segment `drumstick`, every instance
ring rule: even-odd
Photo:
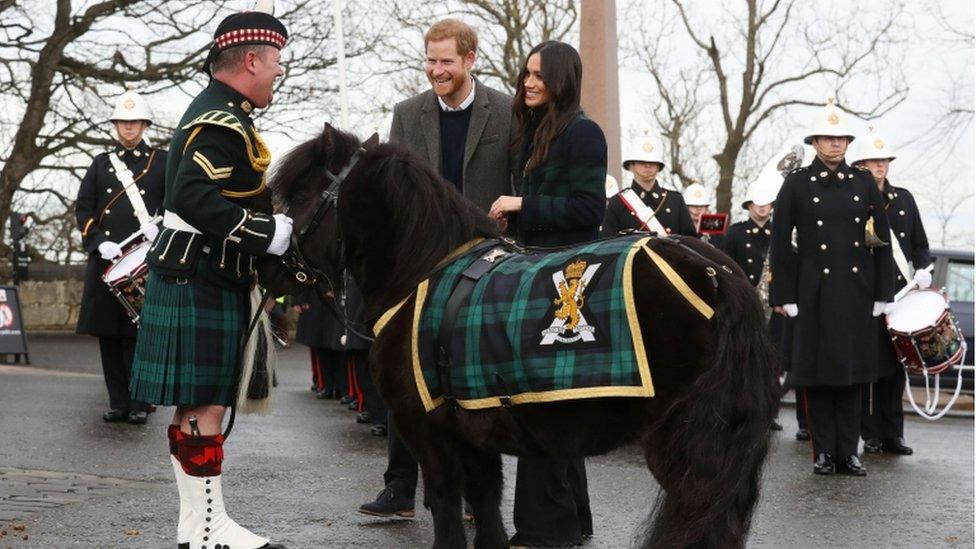
[[[118,244],[122,248],[123,248],[137,238],[142,234],[141,230],[138,230]],[[162,220],[162,215],[157,215],[149,220],[149,223],[157,223]]]
[[[893,297],[893,302],[897,302],[917,286],[917,282],[913,279],[901,290]],[[934,269],[934,264],[931,264],[923,269],[920,270],[930,272]]]

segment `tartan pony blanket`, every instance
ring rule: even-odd
[[[648,252],[662,270],[669,267],[646,245],[650,239],[645,233],[600,241],[551,252],[511,255],[475,282],[470,298],[459,308],[451,335],[450,358],[450,387],[459,407],[467,409],[482,409],[507,405],[602,397],[654,397],[654,388],[635,309],[632,273],[635,254]],[[401,307],[412,300],[414,305],[412,328],[412,367],[417,388],[426,410],[432,411],[445,401],[437,368],[437,337],[448,299],[466,269],[484,256],[484,250],[477,253],[461,253],[420,284],[412,295],[382,316],[374,329],[377,334]]]

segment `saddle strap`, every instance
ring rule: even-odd
[[[486,274],[502,262],[516,254],[509,251],[496,239],[489,239],[472,248],[472,252],[479,252],[489,247],[491,249],[462,272],[460,279],[454,288],[445,306],[444,315],[438,330],[436,346],[438,374],[441,384],[442,395],[446,401],[455,401],[451,380],[451,363],[452,333],[460,309],[469,299],[477,282]]]

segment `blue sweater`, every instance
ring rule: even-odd
[[[472,106],[471,105],[460,111],[445,111],[441,108],[439,117],[441,152],[441,175],[453,184],[459,192],[463,193],[463,164],[467,134],[472,112]]]

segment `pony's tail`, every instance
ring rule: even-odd
[[[665,479],[642,543],[644,547],[743,547],[749,531],[753,512],[759,496],[762,467],[770,445],[769,429],[777,414],[780,394],[775,369],[775,353],[769,338],[763,313],[754,289],[743,278],[725,275],[720,280],[713,324],[717,334],[717,344],[711,357],[707,357],[696,380],[668,409],[655,438],[668,445],[656,454],[658,476]]]

